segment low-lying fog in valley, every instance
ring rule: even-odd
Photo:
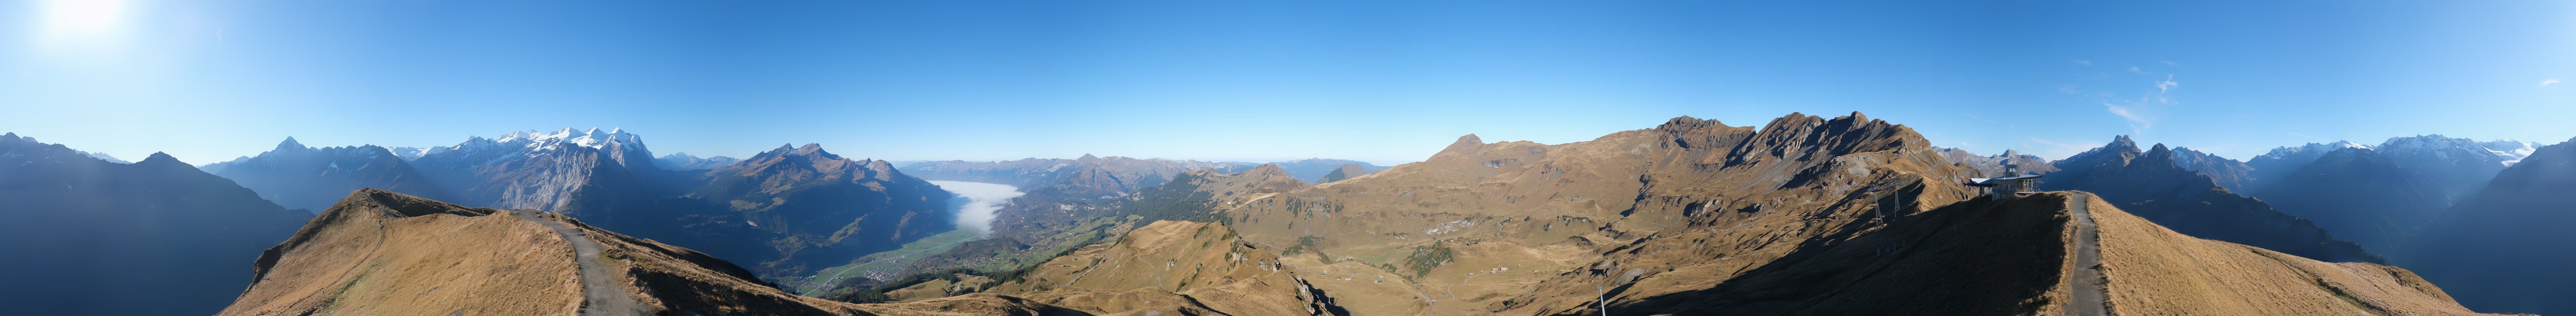
[[[991,233],[990,226],[995,217],[993,213],[1009,200],[1024,195],[1016,186],[1003,184],[957,181],[927,181],[958,196],[949,200],[949,207],[956,212],[957,226],[961,229],[970,229],[987,234]]]

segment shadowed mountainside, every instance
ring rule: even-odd
[[[2576,293],[2576,270],[2566,269],[2576,265],[2576,231],[2568,228],[2576,219],[2576,185],[2576,138],[2566,142],[2542,147],[2498,175],[2481,190],[2466,197],[2428,227],[2400,261],[2459,296],[2461,303],[2477,309],[2560,315],[2576,314],[2576,301],[2568,300],[2566,293]]]
[[[430,183],[418,170],[386,148],[370,145],[347,147],[308,148],[290,137],[272,150],[258,155],[204,166],[203,170],[234,181],[285,207],[317,213],[335,203],[347,192],[362,188],[376,188],[420,196],[437,197],[447,196],[444,190]]]
[[[230,181],[202,171],[161,152],[131,164],[109,163],[59,144],[46,144],[11,133],[0,135],[0,241],[0,252],[9,256],[0,263],[0,302],[10,313],[34,315],[181,315],[214,313],[251,279],[245,266],[257,258],[257,250],[284,239],[311,213],[285,209]]]
[[[2419,231],[2422,224],[2430,221],[2450,204],[2438,185],[2425,179],[2423,174],[2397,164],[2375,150],[2366,148],[2345,148],[2331,151],[2293,172],[2283,175],[2255,194],[2286,213],[2315,221],[2318,226],[2332,231],[2342,239],[2355,241],[2375,252],[2396,254],[2404,252],[2400,248]]]
[[[903,243],[955,229],[954,214],[946,209],[946,200],[953,195],[924,180],[904,175],[883,160],[849,159],[825,151],[817,144],[808,144],[802,147],[781,146],[733,165],[709,171],[697,181],[704,184],[679,197],[664,201],[665,212],[677,210],[675,214],[658,214],[662,225],[612,226],[622,231],[637,231],[636,235],[707,249],[723,257],[752,263],[755,273],[774,278],[811,274],[811,270],[844,264],[866,254],[894,249]]]
[[[2134,142],[2123,136],[2106,145],[2056,162],[2060,171],[2046,176],[2040,187],[2052,190],[2078,190],[2097,193],[2106,201],[2174,230],[2198,237],[2245,244],[2329,262],[2384,262],[2381,258],[2355,243],[2342,240],[2308,220],[2273,209],[2267,201],[2239,195],[2215,183],[2207,175],[2180,168],[2177,151],[2158,144],[2142,153]]]

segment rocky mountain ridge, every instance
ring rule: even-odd
[[[655,158],[653,162],[656,167],[667,170],[701,170],[714,169],[732,165],[741,162],[741,159],[724,156],[716,156],[701,158],[685,153],[673,153],[659,158]]]
[[[42,315],[144,315],[209,314],[221,308],[246,282],[251,274],[243,266],[256,258],[258,250],[285,238],[310,213],[285,209],[228,180],[202,171],[167,154],[156,153],[131,164],[108,162],[60,144],[48,144],[12,133],[0,134],[0,252],[11,255],[0,272],[0,301],[11,313]]]
[[[2267,201],[2243,196],[2217,184],[2211,177],[2182,167],[2186,149],[2170,148],[2158,143],[2151,149],[2141,150],[2133,140],[2121,135],[2105,145],[2056,162],[2060,172],[2048,174],[2038,187],[2048,190],[2076,190],[2092,192],[2113,205],[2175,231],[2197,237],[2255,246],[2327,262],[2363,262],[2384,263],[2384,259],[2353,242],[2336,238],[2334,227],[2321,228],[2313,222],[2273,208]]]
[[[2564,225],[2576,220],[2576,195],[2567,194],[2576,191],[2576,138],[2537,149],[2427,224],[2400,262],[2457,295],[2463,304],[2476,309],[2535,313],[2546,315],[2576,314],[2576,304],[2564,299],[2564,294],[2576,290],[2567,280],[2576,279],[2576,273],[2562,268],[2576,264],[2576,234]]]
[[[316,212],[326,209],[348,192],[363,188],[376,188],[422,196],[443,197],[448,195],[444,189],[433,184],[421,172],[386,148],[370,145],[339,147],[308,147],[289,137],[273,149],[253,157],[241,157],[234,160],[206,165],[200,169],[235,181],[286,207]]]

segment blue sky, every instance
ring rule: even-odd
[[[2374,144],[2388,137],[2427,134],[2558,143],[2576,135],[2576,76],[2576,3],[2543,1],[2462,3],[2185,1],[2125,3],[2082,1],[1712,3],[1708,1],[1545,2],[957,1],[172,1],[32,0],[0,4],[0,130],[131,159],[162,150],[199,165],[257,153],[292,135],[308,145],[434,146],[527,129],[622,128],[642,135],[655,151],[741,156],[787,143],[816,143],[854,158],[992,160],[1089,154],[1237,161],[1330,157],[1391,164],[1422,159],[1462,134],[1560,144],[1653,125],[1681,114],[1752,126],[1791,112],[1834,116],[1856,111],[1913,127],[1940,145],[1991,153],[2010,148],[2057,158],[2124,135],[2245,159],[2277,146],[2341,138]]]

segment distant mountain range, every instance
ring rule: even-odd
[[[2547,315],[2576,315],[2576,300],[2567,299],[2567,293],[2576,293],[2576,270],[2567,269],[2576,266],[2576,230],[2568,226],[2576,221],[2576,191],[2576,138],[2567,142],[2536,148],[2496,174],[2491,180],[2424,225],[2419,237],[2414,239],[2400,263],[2418,270],[2426,279],[2438,282],[2464,305],[2483,310],[2526,312]]]
[[[205,167],[280,201],[310,210],[327,209],[332,202],[359,188],[376,188],[409,195],[458,201],[461,205],[560,212],[588,223],[679,245],[704,249],[724,259],[748,263],[760,276],[776,278],[804,274],[816,266],[834,266],[856,256],[886,250],[907,241],[954,229],[944,203],[952,195],[919,179],[906,176],[884,161],[847,159],[824,151],[817,145],[781,148],[744,160],[721,157],[699,158],[681,153],[654,160],[640,136],[622,131],[564,129],[552,132],[516,131],[494,138],[471,137],[455,146],[424,148],[385,148],[373,146],[308,148],[290,139],[269,152]]]
[[[2297,234],[2251,239],[2243,234],[2261,229],[2201,227],[2182,222],[2209,216],[2163,217],[2145,204],[2190,205],[2189,209],[2223,209],[2222,203],[2249,209],[2266,204],[2287,220],[2254,221],[2282,227],[2304,227],[2306,222],[2331,234],[2329,245],[2354,244],[2397,265],[2410,267],[2459,295],[2461,303],[2476,309],[2555,314],[2576,313],[2576,305],[2563,304],[2552,295],[2576,289],[2553,282],[2534,282],[2564,273],[2522,268],[2576,264],[2576,257],[2552,255],[2576,251],[2576,243],[2555,243],[2572,237],[2550,237],[2564,225],[2534,225],[2528,223],[2564,223],[2549,217],[2566,212],[2576,201],[2548,200],[2560,191],[2576,192],[2576,184],[2552,189],[2552,180],[2576,177],[2576,173],[2557,172],[2551,164],[2562,158],[2545,155],[2558,146],[2540,147],[2537,143],[2506,140],[2486,141],[2430,135],[2391,138],[2375,146],[2343,141],[2276,148],[2242,163],[2174,147],[2174,163],[2232,192],[2256,199],[2234,199],[2164,194],[2132,187],[2175,176],[2105,175],[2070,172],[2049,173],[2044,179],[2043,188],[2093,191],[2131,211],[2185,234],[2249,244],[2328,261],[2369,261],[2327,257],[2276,243],[2317,238],[2286,238]],[[1992,163],[1985,159],[1952,159],[1969,163]],[[2062,169],[2071,161],[2087,159],[2071,158],[2058,163]],[[2127,142],[2124,136],[2105,149]]]
[[[668,170],[701,170],[721,168],[739,163],[741,159],[724,156],[716,156],[701,158],[685,153],[673,153],[654,160],[654,166]]]
[[[2130,213],[2186,235],[2253,246],[2328,262],[2361,262],[2384,263],[2384,259],[2349,241],[2342,240],[2308,220],[2276,211],[2266,201],[2239,195],[2216,183],[2213,177],[2183,167],[2188,160],[2203,166],[2220,165],[2203,159],[2215,158],[2183,148],[2169,148],[2160,143],[2143,152],[2129,137],[2122,136],[2103,146],[2054,162],[2059,172],[2046,173],[2040,187],[2049,190],[2076,190],[2096,193],[2100,199]]]
[[[0,307],[12,314],[41,315],[198,315],[215,313],[248,283],[252,274],[244,267],[259,256],[259,251],[286,239],[311,214],[282,207],[231,181],[203,171],[159,152],[131,164],[107,161],[60,144],[48,144],[10,133],[0,135],[0,251],[10,258],[0,262]]]
[[[817,144],[785,145],[744,158],[652,154],[640,136],[619,130],[522,131],[440,147],[308,147],[290,138],[269,152],[193,169],[163,154],[131,164],[11,135],[0,141],[0,236],[22,241],[2,250],[48,258],[0,274],[9,284],[45,284],[0,296],[11,310],[56,314],[207,314],[232,297],[220,315],[488,314],[1113,315],[1660,315],[2070,314],[2349,315],[2476,315],[2479,310],[2565,312],[2558,266],[2576,264],[2576,236],[2560,236],[2576,147],[2416,136],[2370,146],[2349,142],[2283,147],[2247,162],[2120,137],[2099,148],[2057,161],[2011,151],[1987,156],[1936,146],[1909,127],[1852,113],[1834,118],[1793,113],[1753,127],[1687,117],[1574,143],[1492,142],[1467,134],[1421,162],[1386,167],[1333,158],[1254,163],[1091,156],[1069,159],[892,162],[833,154]],[[957,230],[953,195],[930,180],[1008,184],[1023,194],[997,204],[991,230]],[[2007,164],[2041,176],[2043,192],[1989,193],[1967,181],[2000,175]],[[188,293],[140,305],[97,301],[145,283]]]
[[[1308,182],[1331,182],[1326,180],[1329,175],[1336,172],[1341,172],[1344,166],[1353,166],[1358,169],[1345,172],[1345,178],[1386,169],[1390,167],[1374,165],[1366,162],[1349,160],[1313,158],[1268,163],[1266,164],[1278,166],[1285,173],[1300,180]],[[1239,163],[1239,164],[1260,165],[1262,164]]]
[[[306,147],[290,137],[273,149],[256,157],[246,157],[199,167],[205,171],[235,181],[286,207],[314,212],[325,210],[352,191],[362,188],[376,188],[432,197],[448,197],[448,192],[432,183],[419,171],[386,148],[376,146],[334,147],[316,148]]]

